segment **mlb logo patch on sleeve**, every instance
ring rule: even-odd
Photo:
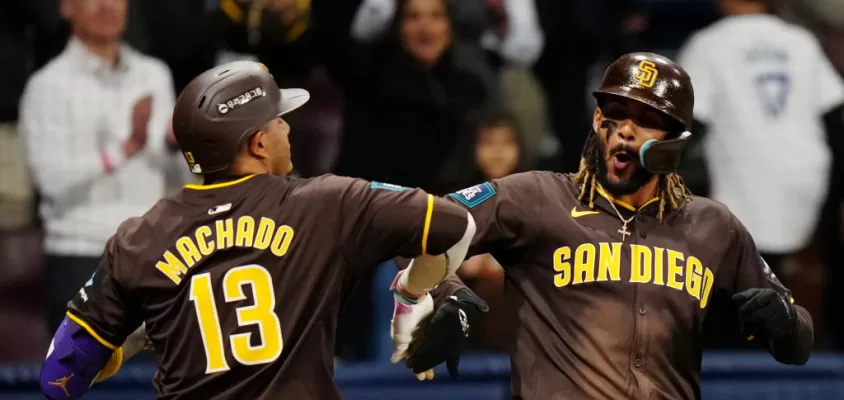
[[[474,186],[449,194],[450,196],[469,208],[472,208],[478,205],[492,197],[497,193],[490,183],[485,183]]]
[[[408,189],[407,187],[386,183],[372,181],[370,187],[372,189],[380,189],[393,191],[398,192],[400,192]]]

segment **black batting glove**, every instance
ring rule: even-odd
[[[468,288],[462,288],[437,307],[435,311],[420,321],[409,345],[407,366],[416,374],[429,370],[446,361],[447,370],[453,379],[457,379],[459,375],[458,367],[460,355],[466,345],[473,326],[477,326],[482,313],[488,312],[488,304]]]
[[[769,288],[753,288],[733,295],[732,299],[738,303],[743,335],[751,335],[766,339],[775,340],[791,334],[797,325],[796,313],[789,299],[785,294]]]

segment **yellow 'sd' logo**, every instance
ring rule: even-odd
[[[191,152],[185,152],[184,154],[186,161],[190,164],[194,164],[195,162],[194,156],[193,156]]]
[[[656,82],[658,76],[658,72],[655,64],[646,60],[644,60],[639,63],[638,69],[639,71],[636,75],[639,84],[644,87],[649,88],[653,87]]]

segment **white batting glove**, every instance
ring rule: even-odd
[[[398,282],[402,272],[400,271],[391,287],[394,292],[394,311],[391,323],[391,337],[394,342],[394,349],[391,358],[391,363],[396,364],[407,357],[407,349],[412,339],[412,335],[421,320],[433,312],[434,308],[433,299],[430,294],[426,294],[422,297],[415,299],[410,298],[405,294],[403,294]],[[433,370],[428,370],[415,375],[419,381],[433,379]]]

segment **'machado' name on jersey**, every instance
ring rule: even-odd
[[[219,250],[227,249],[234,246],[241,247],[249,247],[260,250],[269,250],[276,256],[281,257],[285,255],[294,236],[294,229],[287,225],[282,225],[276,228],[276,224],[274,220],[264,217],[258,223],[250,216],[240,216],[236,221],[232,218],[216,220],[213,224],[204,225],[197,228],[192,236],[183,236],[176,240],[175,247],[178,255],[169,250],[164,253],[161,260],[156,263],[155,267],[177,285],[181,282],[183,275],[203,258]]]
[[[696,299],[700,300],[700,308],[705,308],[714,282],[714,273],[708,268],[704,267],[701,261],[695,256],[686,256],[682,252],[670,249],[632,244],[628,244],[631,256],[629,265],[630,271],[629,283],[650,283],[655,285],[666,286],[680,291],[684,291]],[[590,243],[579,244],[574,250],[568,246],[559,247],[554,253],[553,265],[556,272],[554,279],[555,286],[560,287],[594,282],[621,281],[621,251],[624,244],[620,242],[602,242],[597,245]]]

